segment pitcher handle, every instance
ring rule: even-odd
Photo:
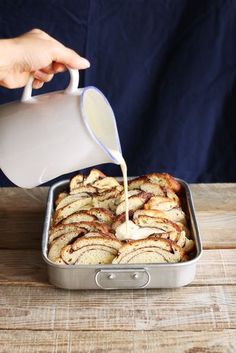
[[[79,82],[79,71],[75,69],[68,68],[68,70],[70,74],[70,80],[69,84],[65,90],[64,92],[67,94],[72,94],[76,92],[78,88]],[[31,100],[32,98],[32,86],[34,78],[33,75],[31,75],[23,91],[22,97],[21,98],[21,102],[27,102]]]

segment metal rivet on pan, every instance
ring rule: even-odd
[[[139,275],[136,273],[135,272],[132,276],[133,279],[138,279]]]
[[[110,279],[111,280],[115,278],[115,274],[112,273],[107,276],[109,280]]]

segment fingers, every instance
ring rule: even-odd
[[[45,83],[36,79],[33,81],[32,87],[35,89],[40,89],[43,85]]]
[[[44,69],[36,71],[35,71],[33,75],[35,79],[36,79],[43,82],[47,82],[51,81],[54,75],[52,74],[54,73],[50,74],[49,74],[44,71]]]
[[[60,44],[60,46],[57,42],[53,49],[53,61],[64,65],[70,68],[77,69],[85,69],[90,67],[90,62],[86,59],[77,54],[76,52]]]
[[[50,44],[49,50],[52,51],[52,56],[53,56],[52,60],[60,65],[57,72],[59,72],[64,71],[64,67],[62,70],[62,66],[65,66],[76,69],[85,69],[91,66],[88,60],[84,58],[79,55],[73,50],[65,46],[54,38],[49,35],[43,31],[39,29],[35,29],[31,30],[28,34],[36,36],[48,41],[48,44]],[[48,72],[51,73],[53,72]]]
[[[55,62],[53,63],[52,64],[53,70],[56,74],[57,73],[63,72],[67,69],[65,65]]]
[[[64,72],[66,70],[66,66],[62,64],[54,62],[52,63],[46,67],[38,71],[41,71],[47,74],[53,74],[61,72]]]
[[[52,74],[47,73],[47,72],[51,71],[50,72],[52,71],[47,68],[40,70],[34,72],[33,77],[34,75],[34,80],[32,85],[34,89],[38,89],[42,87],[45,82],[47,82],[51,81],[54,75]],[[46,72],[44,71],[48,71]]]
[[[10,60],[10,64],[7,66],[6,75],[0,84],[10,88],[23,87],[28,81],[29,75],[33,73],[34,77],[33,88],[41,88],[45,82],[49,82],[55,73],[62,72],[68,68],[77,69],[85,69],[91,66],[90,65],[89,61],[79,55],[73,50],[67,47],[46,33],[39,29],[35,29],[11,40],[12,51],[15,53],[14,58]]]

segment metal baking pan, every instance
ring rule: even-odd
[[[58,287],[66,289],[129,289],[156,288],[175,288],[187,285],[194,280],[196,270],[196,266],[202,252],[202,247],[199,232],[195,215],[191,192],[186,182],[177,178],[183,187],[184,192],[183,196],[186,201],[185,211],[189,217],[189,226],[192,237],[195,241],[196,247],[195,253],[191,260],[184,262],[167,264],[163,263],[159,264],[121,264],[93,265],[62,265],[55,264],[49,260],[47,256],[48,250],[48,237],[51,219],[54,211],[54,201],[59,193],[64,190],[69,186],[69,180],[61,181],[55,184],[50,188],[48,196],[46,213],[44,225],[42,244],[42,256],[47,265],[48,274],[50,283]]]

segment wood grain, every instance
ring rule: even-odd
[[[41,245],[42,236],[43,230],[44,216],[44,212],[40,211],[20,211],[15,211],[10,212],[6,211],[0,211],[0,232],[1,234],[0,249],[40,249]]]
[[[46,266],[41,256],[41,252],[37,250],[29,250],[0,250],[0,284],[8,284],[22,286],[26,285],[41,286],[50,286],[47,279],[47,271]],[[198,263],[196,277],[192,285],[209,285],[236,284],[236,249],[228,249],[224,250],[207,250],[203,252],[203,255]]]
[[[224,212],[220,211],[210,212],[204,212],[200,211],[195,213],[196,214],[203,246],[205,249],[209,249],[236,248],[236,238],[235,234],[236,230],[236,211],[230,211]],[[236,194],[235,197],[236,200]]]
[[[0,188],[0,230],[1,234],[0,247],[0,353],[87,353],[123,352],[148,353],[235,353],[236,338],[236,184],[200,184],[191,186],[197,217],[205,249],[198,265],[195,281],[189,286],[173,290],[87,291],[69,291],[56,289],[47,282],[46,267],[41,258],[40,248],[47,193],[47,188],[37,188],[30,191],[17,188]]]
[[[236,337],[236,330],[227,330],[207,332],[194,332],[190,331],[180,332],[166,331],[168,332],[144,331],[137,332],[133,331],[127,332],[122,331],[114,332],[109,331],[95,332],[67,332],[56,331],[52,332],[38,331],[22,331],[18,332],[4,331],[0,332],[0,352],[5,353],[64,353],[105,353],[109,352],[116,353],[122,353],[126,352],[133,353],[195,353],[235,353]]]
[[[193,199],[196,211],[236,211],[236,183],[216,183],[214,184],[191,184],[190,186],[191,192],[192,190]]]
[[[50,287],[46,288],[26,286],[22,287],[1,285],[0,290],[0,329],[70,330],[148,330],[181,331],[190,329],[194,331],[232,329],[236,329],[236,295],[235,286],[228,285],[222,286],[196,286],[170,290],[132,290],[107,292],[109,291],[72,291],[60,290]]]
[[[32,189],[24,189],[16,187],[4,187],[0,189],[1,196],[0,201],[0,211],[10,212],[19,211],[25,211],[30,212],[41,211],[45,208],[47,197],[48,191],[48,187],[39,187]]]

